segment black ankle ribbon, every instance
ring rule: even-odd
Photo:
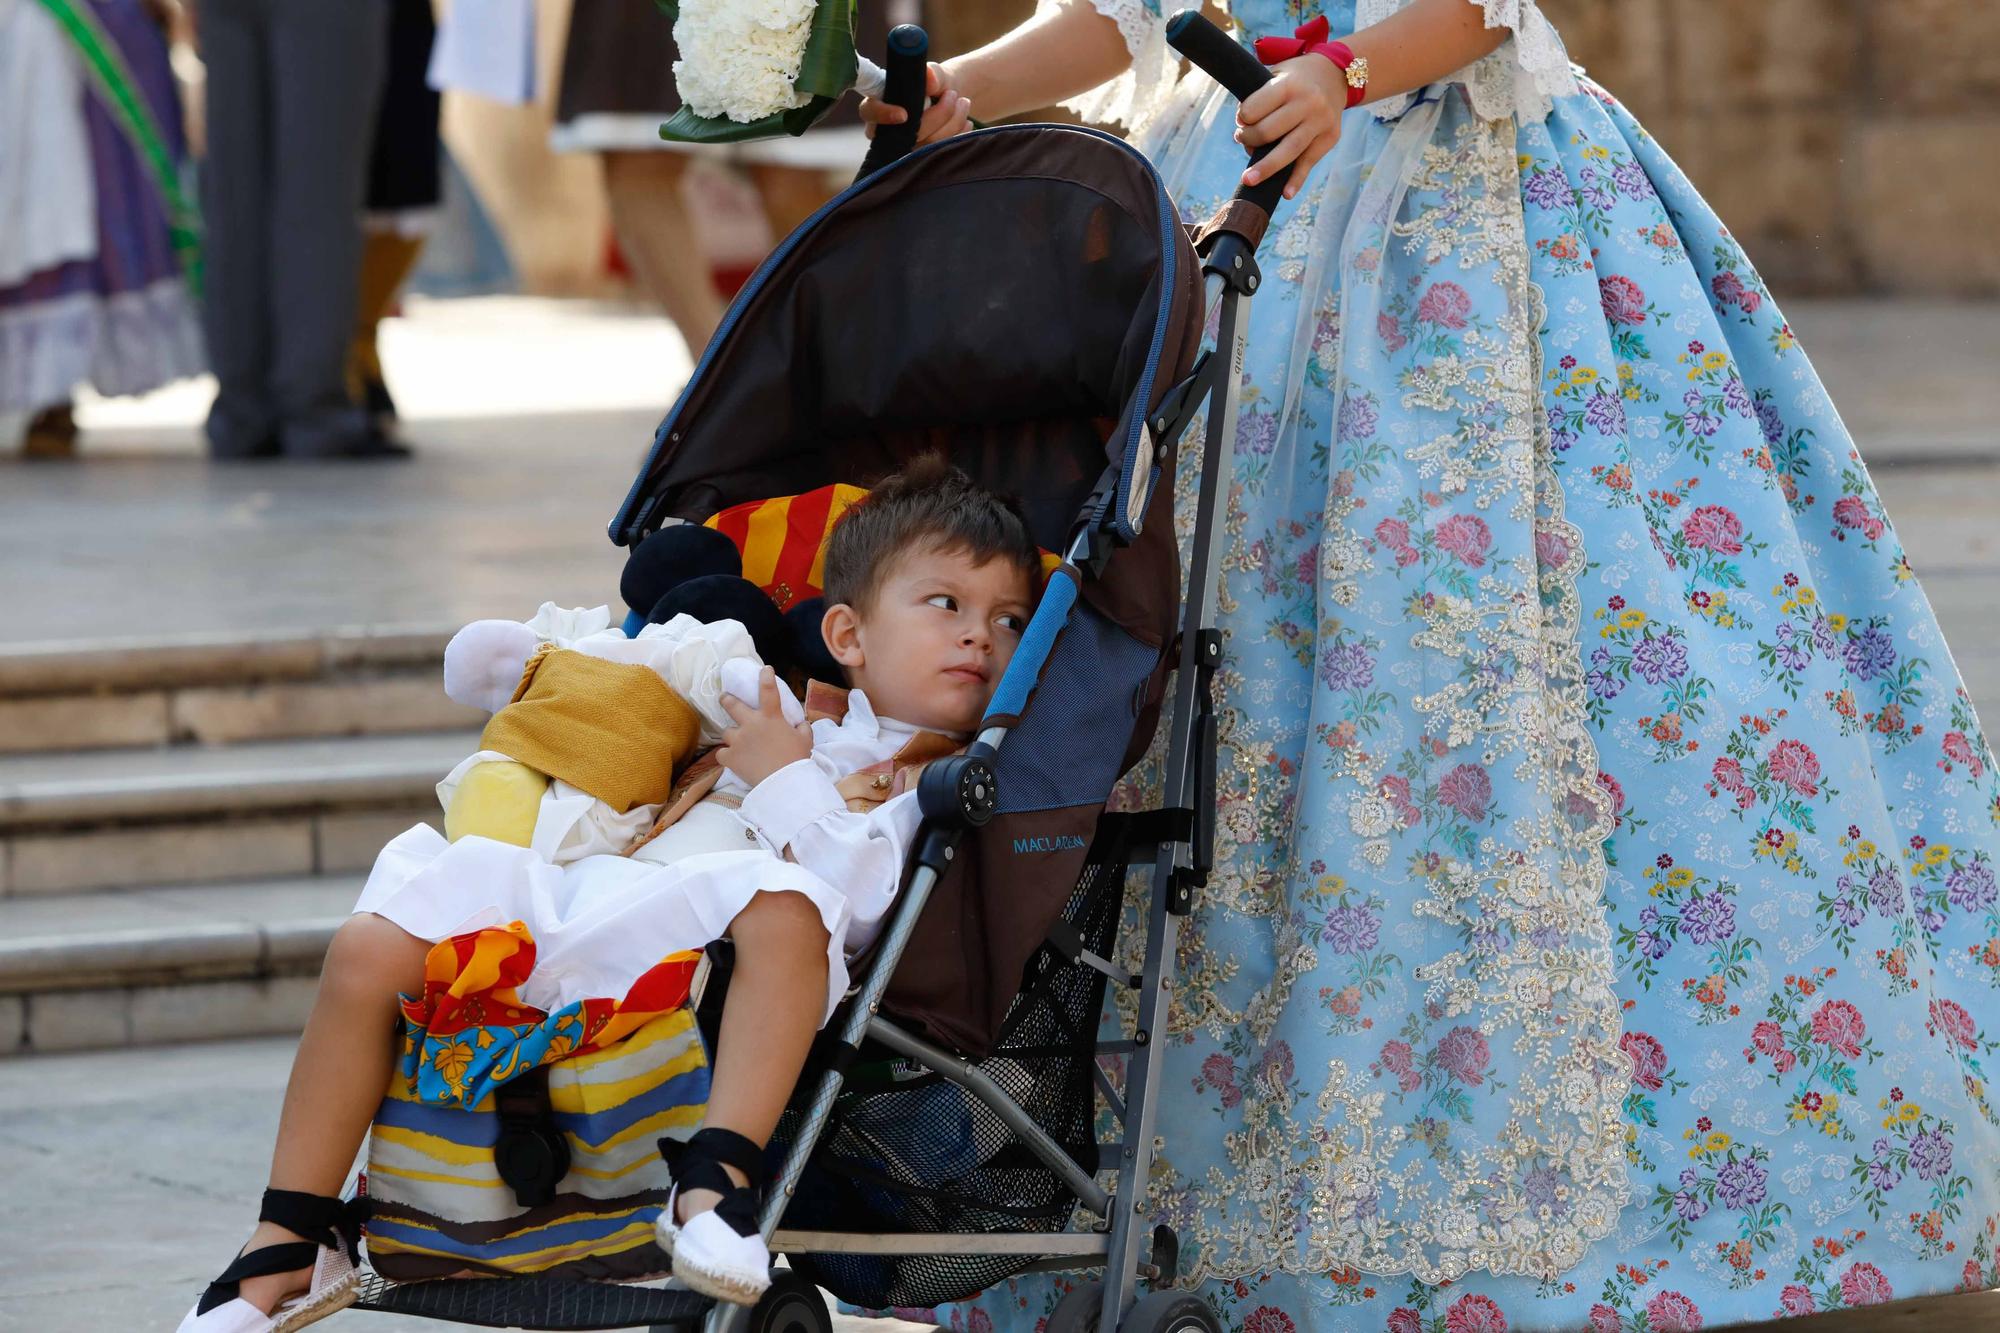
[[[315,1266],[320,1248],[343,1250],[357,1267],[360,1263],[359,1246],[363,1226],[371,1214],[373,1204],[365,1195],[343,1200],[296,1191],[266,1189],[260,1208],[259,1221],[270,1221],[307,1239],[277,1243],[241,1253],[204,1292],[195,1312],[199,1315],[238,1297],[242,1280]]]
[[[678,1189],[712,1191],[722,1196],[714,1211],[740,1235],[749,1236],[760,1231],[758,1219],[762,1201],[762,1191],[769,1175],[764,1148],[741,1134],[717,1127],[702,1129],[686,1141],[665,1136],[658,1141],[659,1150]],[[749,1183],[739,1187],[724,1166],[734,1167],[744,1174]]]

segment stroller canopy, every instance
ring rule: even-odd
[[[1199,332],[1199,278],[1171,202],[1144,156],[1108,135],[1067,127],[1036,125],[990,129],[926,147],[857,183],[810,218],[767,259],[738,298],[656,437],[654,450],[609,529],[613,542],[630,546],[671,518],[698,520],[734,503],[844,482],[866,484],[914,454],[935,447],[986,485],[1021,496],[1040,544],[1060,550],[1078,503],[1111,462],[1120,468],[1115,524],[1127,539],[1143,510],[1152,466],[1144,415],[1192,361]]]
[[[1081,515],[1109,526],[1130,545],[1053,581],[986,717],[1010,728],[995,762],[997,810],[967,841],[932,893],[883,1000],[885,1011],[965,1053],[990,1050],[1033,958],[1080,882],[1098,815],[1117,778],[1144,750],[1152,734],[1179,607],[1171,486],[1152,484],[1173,463],[1171,442],[1154,443],[1147,417],[1195,361],[1202,289],[1190,244],[1151,164],[1120,141],[1092,131],[1040,125],[988,129],[922,149],[856,183],[785,240],[741,294],[659,432],[651,455],[611,528],[613,541],[633,545],[669,519],[700,520],[733,504],[846,482],[864,485],[933,447],[989,488],[1019,496],[1038,544],[1062,552]]]

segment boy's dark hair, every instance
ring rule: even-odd
[[[823,569],[823,587],[827,605],[846,604],[862,609],[876,595],[894,559],[923,548],[960,553],[981,564],[996,558],[1011,560],[1038,583],[1041,565],[1039,553],[1016,501],[985,490],[935,452],[926,452],[879,482],[837,520],[828,542]]]

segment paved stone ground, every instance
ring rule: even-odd
[[[622,554],[602,536],[650,444],[653,429],[689,370],[686,349],[664,321],[624,309],[580,303],[484,298],[422,303],[384,331],[384,354],[401,372],[395,383],[418,456],[412,463],[210,464],[201,455],[198,426],[213,388],[197,381],[134,401],[84,405],[84,460],[71,466],[0,461],[0,579],[7,587],[0,642],[151,637],[181,632],[458,623],[488,615],[526,616],[544,598],[584,606],[615,600]]]

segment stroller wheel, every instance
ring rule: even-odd
[[[1103,1296],[1103,1288],[1100,1282],[1092,1281],[1078,1284],[1060,1299],[1048,1318],[1045,1333],[1096,1333],[1100,1321]]]
[[[818,1288],[806,1278],[788,1269],[778,1269],[773,1272],[770,1285],[748,1315],[743,1333],[831,1333],[832,1323],[829,1310]]]
[[[1137,1301],[1120,1325],[1119,1333],[1221,1333],[1219,1321],[1208,1304],[1190,1292],[1152,1291]]]

